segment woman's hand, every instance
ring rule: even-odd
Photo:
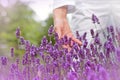
[[[54,23],[55,31],[58,33],[59,39],[63,38],[66,34],[67,37],[72,39],[72,41],[76,42],[80,45],[82,45],[81,41],[80,41],[74,37],[69,25],[66,15],[67,15],[67,7],[65,6],[58,8],[53,11],[54,17]],[[70,45],[63,45],[64,48],[69,48]]]

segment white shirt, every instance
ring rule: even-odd
[[[73,34],[74,33],[77,31],[79,31],[80,34],[83,34],[84,32],[88,32],[88,36],[90,36],[89,31],[89,30],[93,28],[93,29],[98,30],[102,28],[99,25],[98,25],[96,29],[93,23],[92,24],[91,18],[92,14],[95,14],[99,19],[103,29],[104,28],[111,25],[119,27],[117,26],[120,26],[120,0],[54,0],[54,9],[62,6],[67,5],[68,13],[72,13],[71,30],[73,30]]]
[[[73,0],[54,0],[53,7],[53,9],[66,5],[67,5],[68,9],[68,13],[70,13],[74,11],[75,9],[75,1]]]

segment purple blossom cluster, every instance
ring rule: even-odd
[[[113,26],[107,27],[107,31],[106,35],[104,42],[102,42],[98,32],[95,32],[92,28],[90,31],[92,38],[93,42],[89,43],[86,38],[87,33],[86,32],[82,35],[80,35],[78,31],[76,33],[77,37],[81,42],[82,40],[82,44],[81,46],[74,42],[73,43],[70,50],[61,46],[66,45],[70,45],[72,41],[71,39],[66,36],[60,39],[58,38],[58,34],[54,32],[53,27],[52,25],[48,31],[48,35],[50,38],[54,36],[55,44],[53,44],[51,40],[46,40],[48,39],[44,36],[42,40],[41,39],[41,44],[38,46],[31,44],[29,40],[25,40],[20,34],[20,30],[18,27],[16,31],[16,36],[24,47],[24,54],[21,60],[18,58],[15,60],[14,52],[15,48],[11,48],[11,57],[12,57],[14,61],[10,61],[7,57],[0,57],[0,80],[120,80],[120,50],[119,46],[120,38],[119,34],[120,34],[119,30],[117,28],[117,32],[115,35],[115,29],[114,31]],[[98,19],[95,15],[92,15],[92,19],[93,23],[97,23],[100,24],[99,20]]]

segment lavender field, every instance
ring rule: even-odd
[[[2,56],[0,58],[0,80],[120,80],[120,29],[114,29],[114,26],[111,26],[107,27],[107,32],[103,30],[104,37],[103,38],[99,37],[99,32],[96,32],[92,29],[90,30],[93,41],[89,43],[86,38],[87,33],[84,34],[80,36],[77,30],[76,34],[78,40],[82,41],[82,45],[78,45],[78,44],[72,41],[72,39],[65,36],[64,37],[60,39],[58,38],[58,34],[54,32],[54,27],[52,26],[51,25],[48,31],[49,40],[44,36],[42,40],[41,39],[41,44],[38,46],[31,44],[29,40],[25,40],[21,35],[22,31],[20,31],[20,27],[16,29],[16,39],[17,37],[19,43],[21,44],[17,46],[21,46],[20,49],[24,50],[24,54],[22,58],[23,59],[15,58],[14,54],[15,48],[11,48],[11,58],[6,58],[8,57]],[[92,15],[92,20],[94,25],[99,25],[100,23],[98,19],[95,15]],[[63,48],[62,46],[65,45],[70,45],[72,49]],[[51,39],[54,36],[55,43],[52,42]],[[103,39],[104,38],[104,42],[100,40]],[[71,44],[71,42],[74,44],[71,45]]]

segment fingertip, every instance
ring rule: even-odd
[[[73,38],[73,42],[74,41],[77,43],[81,46],[82,44],[83,43],[79,40],[75,38]]]

